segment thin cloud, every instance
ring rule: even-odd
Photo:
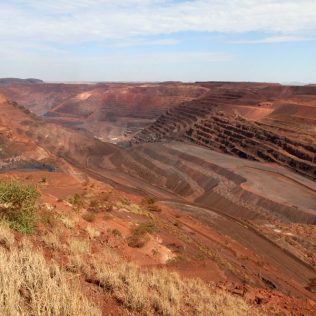
[[[3,0],[0,4],[0,39],[6,39],[47,40],[59,42],[71,42],[100,41],[107,39],[121,39],[139,36],[146,36],[189,31],[206,32],[218,32],[229,33],[259,31],[294,35],[300,33],[316,32],[316,0],[268,0],[264,1],[254,0],[199,0],[191,1],[153,0],[127,0],[123,2],[114,0],[92,0],[88,1],[80,0],[73,2],[62,0],[48,0],[44,1],[30,0],[13,0],[9,2]]]
[[[123,41],[118,40],[113,43],[109,44],[110,47],[121,48],[129,47],[142,46],[173,46],[178,44],[179,42],[178,40],[171,38],[153,40],[147,39],[131,38]]]
[[[295,42],[314,41],[316,40],[316,38],[305,37],[297,36],[289,36],[283,35],[285,36],[275,36],[267,37],[259,39],[249,40],[244,40],[234,41],[231,43],[240,44],[265,44],[280,43]]]

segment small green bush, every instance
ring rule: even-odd
[[[147,233],[152,233],[156,231],[157,229],[154,223],[155,222],[150,221],[146,221],[146,222],[141,223],[133,230],[133,234],[141,235]]]
[[[133,229],[131,236],[128,237],[127,241],[129,246],[133,248],[141,248],[146,244],[149,239],[147,233],[152,233],[156,231],[157,229],[154,223],[150,221],[148,221],[138,225],[137,227]]]
[[[34,186],[21,183],[14,179],[10,181],[0,181],[0,216],[9,223],[10,228],[11,228],[22,233],[31,233],[33,229],[33,222],[35,218],[36,212],[36,202],[40,195],[36,188]]]
[[[80,194],[76,193],[71,197],[69,199],[69,203],[72,204],[73,209],[78,212],[82,209],[84,205],[84,201],[82,196]]]

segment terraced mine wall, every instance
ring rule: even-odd
[[[308,113],[314,113],[316,107],[311,102],[316,101],[316,92],[315,87],[305,86],[300,87],[264,84],[226,83],[201,83],[202,86],[210,88],[210,92],[202,97],[169,109],[164,113],[153,123],[135,135],[131,140],[131,145],[158,142],[168,142],[172,140],[187,141],[219,151],[250,160],[270,162],[284,166],[312,179],[316,180],[316,144],[312,126],[313,120]],[[232,114],[235,112],[242,114],[244,118]],[[301,105],[300,101],[309,100],[306,104]],[[284,103],[277,103],[284,98]],[[273,101],[278,104],[274,108]]]
[[[248,183],[248,179],[229,169],[218,165],[216,161],[212,162],[211,153],[208,159],[190,153],[191,146],[184,143],[176,143],[185,150],[181,151],[173,148],[173,144],[164,145],[156,143],[157,144],[145,144],[132,147],[125,151],[116,152],[110,159],[112,163],[118,170],[122,170],[132,176],[145,181],[155,186],[163,188],[174,193],[192,203],[196,203],[203,207],[214,207],[220,209],[227,215],[246,220],[254,220],[278,218],[286,222],[295,222],[316,224],[316,213],[306,208],[299,208],[287,204],[276,202],[267,197],[255,193],[248,190],[242,185]],[[195,145],[198,153],[205,150]],[[247,162],[243,164],[241,160],[240,165],[248,165]],[[186,154],[186,146],[189,150]]]
[[[193,101],[168,110],[163,114],[152,124],[134,136],[134,137],[131,141],[132,144],[143,143],[155,142],[164,140],[169,139],[176,139],[184,133],[192,124],[196,123],[199,119],[204,117],[208,115],[214,111],[217,105],[205,100],[198,100],[199,107],[195,108],[192,105]]]
[[[202,145],[215,150],[219,150],[226,153],[243,158],[259,161],[275,162],[281,165],[292,169],[315,180],[316,178],[316,144],[311,142],[307,143],[285,136],[280,135],[277,130],[267,126],[258,122],[251,122],[239,116],[230,116],[223,113],[217,113],[206,119],[194,124],[192,127],[185,132],[185,139],[197,144]]]

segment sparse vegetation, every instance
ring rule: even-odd
[[[61,215],[60,220],[64,225],[66,228],[71,229],[75,227],[76,221],[68,217],[62,216]]]
[[[144,197],[142,200],[142,204],[145,205],[155,204],[156,203],[156,199],[154,197],[146,196],[148,197]]]
[[[85,221],[90,222],[94,222],[96,217],[97,216],[93,213],[91,212],[87,212],[83,214],[82,217]]]
[[[35,218],[36,212],[36,203],[39,196],[39,193],[35,187],[31,185],[24,184],[19,182],[15,179],[8,181],[0,181],[0,215],[4,220],[8,222],[10,227],[21,233],[31,233],[33,230],[33,223]]]
[[[87,315],[94,316],[101,315],[101,311],[98,309],[81,293],[79,283],[74,280],[71,283],[57,265],[53,264],[49,265],[45,260],[42,254],[33,250],[31,246],[24,244],[22,248],[12,249],[9,253],[0,247],[0,314],[13,316],[32,315],[36,316],[57,315],[66,315],[70,316]]]
[[[103,212],[111,212],[113,208],[113,206],[111,203],[107,202],[103,202],[96,200],[91,200],[89,206],[87,210],[90,212],[98,213]]]
[[[114,236],[117,237],[121,237],[122,235],[120,231],[118,229],[114,228],[115,229],[108,229],[108,233],[110,233]]]
[[[132,230],[132,232],[131,236],[129,236],[127,241],[129,246],[135,248],[140,248],[144,246],[149,239],[147,233],[152,233],[156,231],[156,227],[154,223],[152,221],[148,221],[138,225],[137,227]]]
[[[240,315],[256,315],[255,311],[250,311],[250,307],[239,297],[235,297],[221,290],[212,293],[209,287],[199,279],[182,279],[178,274],[169,272],[165,270],[151,269],[143,271],[136,265],[122,261],[111,265],[102,262],[95,264],[96,276],[100,286],[106,291],[112,294],[117,301],[130,310],[149,315],[227,315],[235,316]]]
[[[100,236],[100,231],[89,225],[85,228],[85,230],[89,236],[90,239],[92,239],[96,238]]]
[[[52,228],[55,226],[57,219],[57,214],[51,211],[47,211],[47,210],[43,212],[42,212],[40,216],[41,220],[42,223]]]
[[[100,205],[98,200],[94,199],[95,200],[91,200],[89,204],[89,208],[88,209],[89,211],[98,212],[98,209]]]
[[[97,229],[89,225],[85,229],[86,237],[72,237],[68,242],[68,250],[69,258],[64,271],[58,266],[46,261],[41,253],[33,249],[30,245],[23,243],[16,247],[14,237],[8,225],[5,221],[0,227],[0,314],[7,315],[70,315],[101,315],[101,311],[88,301],[81,290],[77,277],[83,276],[86,281],[99,287],[99,291],[104,291],[112,296],[123,307],[127,309],[132,313],[137,312],[146,315],[242,315],[250,314],[256,315],[255,311],[241,298],[233,296],[219,289],[213,290],[200,280],[181,278],[178,274],[158,269],[147,269],[141,268],[132,263],[128,263],[109,248],[104,248],[98,257],[90,255],[91,246],[100,233]],[[55,232],[48,232],[41,239],[52,251],[66,250],[67,244],[61,245],[59,235]],[[148,234],[154,233],[157,229],[153,221],[142,222],[132,230],[132,236],[148,238]],[[118,229],[111,229],[110,233],[118,237],[122,236]],[[73,227],[72,219],[61,217],[64,222],[71,221]]]
[[[147,210],[151,212],[161,212],[161,208],[154,203],[156,203],[156,199],[153,197],[145,197],[144,199],[143,197],[142,204]]]
[[[5,249],[9,250],[14,243],[14,235],[10,229],[8,223],[3,221],[1,222],[0,223],[0,246],[4,247]]]
[[[88,241],[75,238],[74,238],[69,241],[69,246],[70,250],[73,255],[81,255],[85,253],[89,253],[90,251],[90,244]]]
[[[78,212],[82,209],[84,205],[84,201],[82,196],[80,194],[76,193],[71,197],[69,199],[69,203],[72,204],[73,209]]]
[[[46,235],[42,237],[42,239],[46,246],[47,247],[53,250],[57,250],[61,248],[62,247],[60,241],[58,237],[55,233],[47,233]]]
[[[136,204],[128,202],[128,204],[125,203],[121,201],[119,201],[116,203],[116,207],[122,210],[124,210],[131,213],[139,215],[143,215],[147,216],[148,215],[146,211],[143,210],[143,208]]]

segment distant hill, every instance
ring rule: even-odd
[[[45,82],[39,79],[31,78],[24,79],[16,78],[0,78],[0,85],[5,86],[5,85],[20,84],[36,84],[43,83]]]

